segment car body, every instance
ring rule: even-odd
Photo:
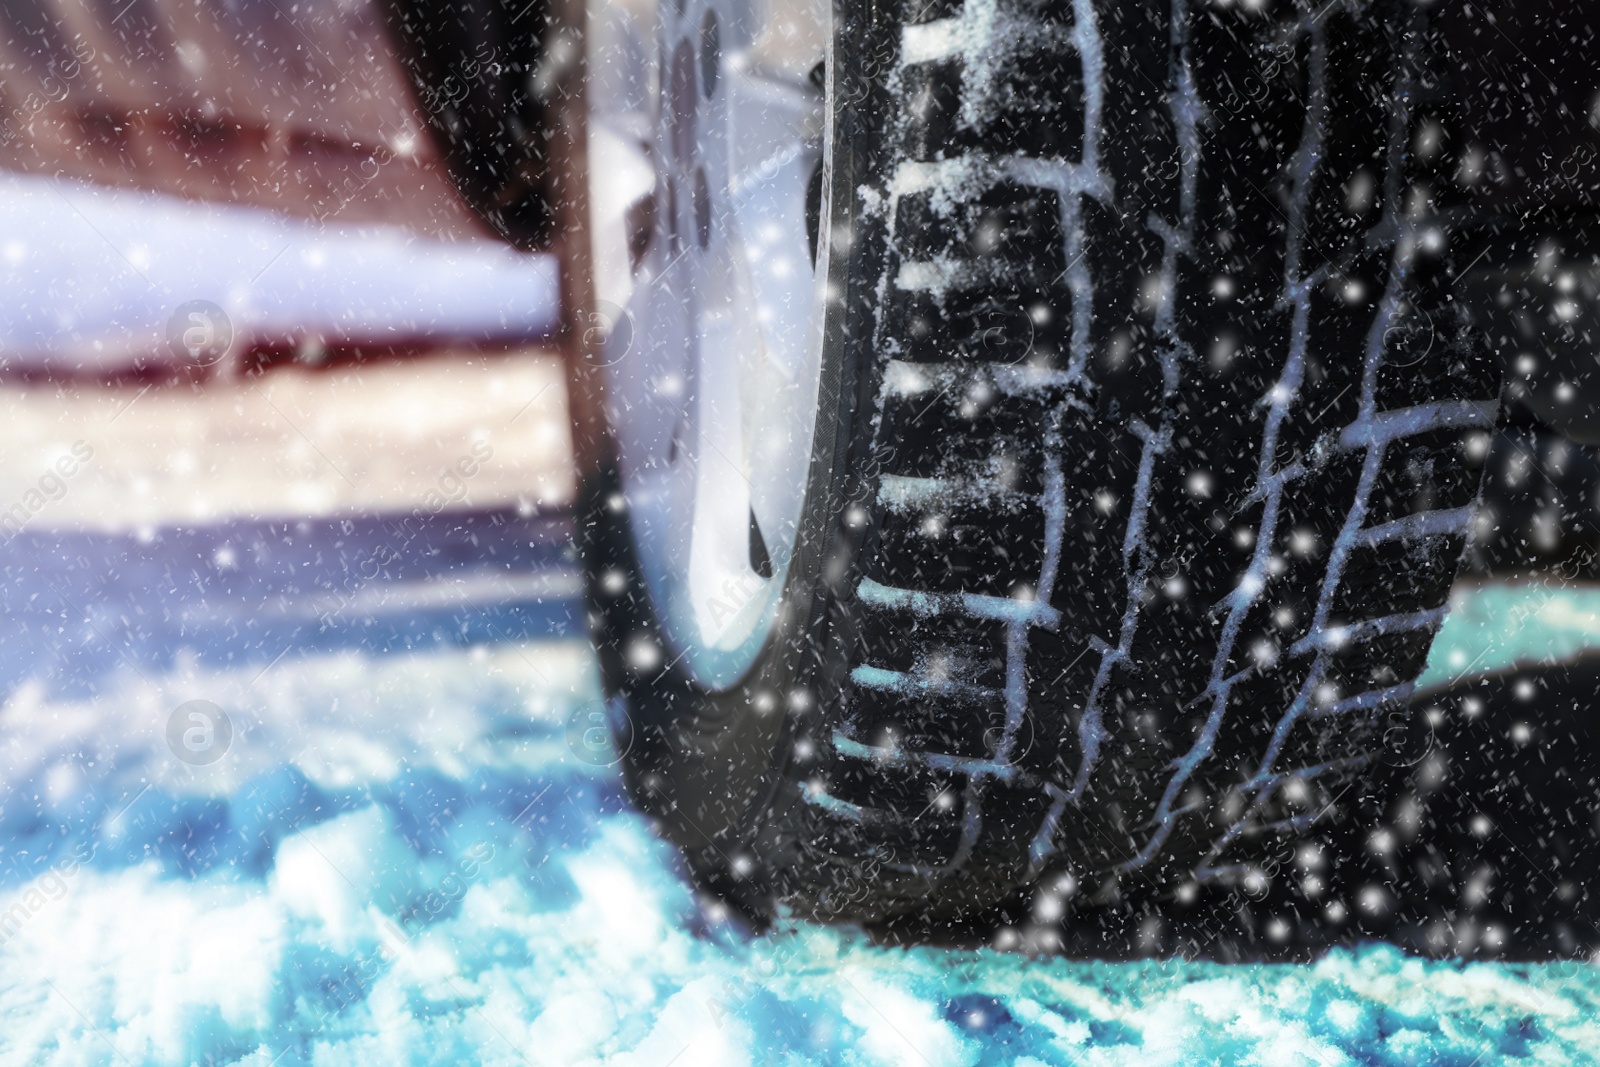
[[[143,0],[108,6],[69,0],[46,0],[0,6],[0,168],[152,190],[199,200],[260,206],[308,218],[345,223],[397,223],[433,236],[483,235],[486,230],[454,191],[411,95],[404,72],[383,30],[381,10],[369,1],[316,0],[287,7],[268,2]]]

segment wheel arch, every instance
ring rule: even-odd
[[[555,0],[379,0],[385,26],[407,80],[420,125],[428,132],[465,204],[502,239],[524,251],[549,251],[556,245],[563,222],[562,183],[571,102],[581,75],[581,27],[572,15],[577,5]]]

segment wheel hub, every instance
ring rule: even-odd
[[[641,571],[672,656],[708,688],[730,687],[749,669],[776,620],[804,502],[820,380],[819,276],[808,231],[808,196],[816,197],[825,141],[823,98],[811,75],[826,50],[827,6],[775,3],[765,10],[730,0],[670,0],[649,10],[612,6],[597,13],[595,55],[591,56],[591,192],[599,305],[616,319],[605,347],[607,408]]]

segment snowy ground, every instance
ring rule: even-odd
[[[1576,1063],[1600,1050],[1600,973],[1586,966],[1427,963],[1378,946],[1334,954],[1309,967],[1034,961],[999,953],[877,949],[850,931],[803,927],[748,941],[721,927],[688,893],[670,854],[622,800],[615,775],[581,741],[598,703],[592,667],[583,645],[558,639],[390,655],[360,650],[293,657],[266,669],[124,671],[90,699],[52,698],[41,683],[16,690],[0,715],[7,798],[0,819],[5,890],[0,895],[0,1059],[7,1063],[472,1063],[1048,1063]],[[202,767],[177,759],[165,733],[174,707],[199,698],[226,709],[234,732],[223,757]]]
[[[600,710],[594,667],[579,633],[575,575],[560,507],[571,498],[564,415],[552,363],[518,354],[262,378],[148,391],[41,383],[0,389],[0,511],[20,505],[27,521],[0,534],[0,1064],[1455,1064],[1600,1062],[1600,969],[1585,964],[1460,964],[1417,961],[1381,945],[1330,955],[1304,966],[1092,962],[870,945],[857,931],[791,926],[753,940],[689,893],[673,856],[622,797],[595,724]],[[0,214],[22,236],[0,245],[8,291],[0,338],[14,353],[36,331],[49,348],[96,365],[130,331],[159,332],[168,297],[189,297],[206,272],[152,253],[115,228],[124,205],[32,186],[0,192]],[[1584,591],[1490,588],[1464,600],[1434,655],[1433,680],[1600,647],[1600,598]],[[268,263],[251,284],[280,285],[283,302],[325,296],[334,315],[351,295],[321,294],[255,220],[200,212],[207,225],[242,225],[235,248]],[[70,291],[52,320],[28,318],[61,290],[51,279],[95,246],[67,225],[97,220],[106,283]],[[241,322],[272,326],[281,297],[260,289],[238,305]],[[508,288],[481,292],[489,316],[502,298],[515,304],[534,276],[499,274]],[[263,269],[256,261],[219,265],[223,280]]]

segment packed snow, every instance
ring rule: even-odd
[[[626,803],[614,768],[587,743],[601,706],[592,660],[582,642],[556,638],[386,655],[372,649],[301,653],[268,666],[217,669],[182,659],[165,671],[126,666],[90,696],[58,696],[42,679],[13,689],[0,714],[0,1019],[0,1062],[8,1064],[670,1064],[819,1063],[878,1064],[1457,1064],[1590,1062],[1600,1044],[1600,969],[1581,963],[1518,965],[1419,961],[1383,945],[1335,952],[1308,966],[1037,960],[991,950],[884,949],[857,931],[790,924],[752,938],[692,894],[671,850]],[[199,754],[171,741],[173,713],[196,700],[220,708],[228,723]],[[1444,657],[1481,639],[1470,623],[1505,604],[1462,605],[1463,626],[1441,638]],[[1573,639],[1600,640],[1591,603],[1553,611]]]

